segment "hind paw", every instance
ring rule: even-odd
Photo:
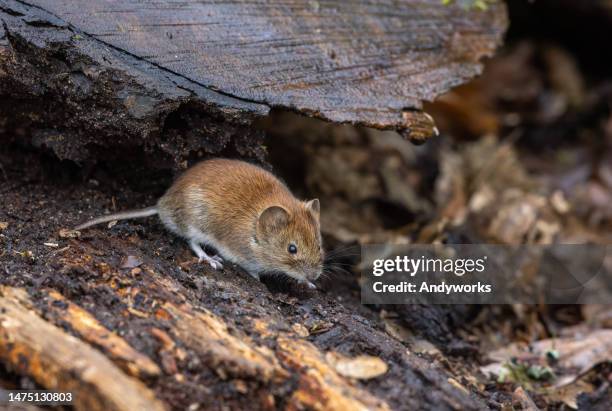
[[[199,261],[200,263],[205,262],[207,262],[214,270],[221,269],[223,268],[222,262],[224,261],[220,257],[216,255],[211,257],[207,255],[199,257]]]

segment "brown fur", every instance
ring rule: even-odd
[[[241,265],[254,275],[264,271],[282,271],[295,278],[313,280],[319,276],[322,268],[323,253],[321,243],[318,201],[305,203],[295,198],[286,186],[272,174],[256,166],[236,160],[216,159],[202,162],[189,169],[179,178],[159,201],[157,208],[162,219],[172,231],[191,240],[194,228],[208,237],[208,243],[219,250],[222,256]],[[270,217],[259,218],[269,207],[280,207]],[[289,243],[294,243],[299,251],[295,255],[288,253]]]

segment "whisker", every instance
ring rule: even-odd
[[[326,262],[323,266],[330,268],[339,268],[349,270],[353,270],[356,268],[356,264],[342,263],[330,262]]]
[[[335,273],[330,271],[326,271],[322,272],[322,276],[323,275],[327,276],[325,278],[329,279],[332,278],[333,275],[337,273]]]
[[[334,257],[339,256],[360,256],[361,254],[361,252],[354,252],[347,250],[339,251],[331,250],[333,251],[326,252],[326,256],[330,256]]]
[[[355,263],[351,262],[344,262],[328,261],[330,262],[326,262],[326,264],[333,265],[346,266],[351,267],[355,265]]]
[[[325,279],[330,279],[331,277],[329,272],[323,271],[322,271],[320,275],[320,278]]]
[[[335,274],[342,273],[349,275],[353,275],[354,273],[342,267],[336,266],[327,266],[325,270],[329,273]]]
[[[330,257],[341,256],[356,256],[361,255],[361,251],[360,247],[356,246],[347,246],[343,247],[338,247],[332,250],[326,252],[326,255]]]

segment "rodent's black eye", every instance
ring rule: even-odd
[[[296,245],[292,243],[293,244],[289,244],[288,248],[288,252],[291,254],[296,254],[298,250]]]

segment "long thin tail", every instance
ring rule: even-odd
[[[157,206],[153,206],[138,210],[134,210],[112,214],[99,217],[88,221],[74,228],[74,230],[79,230],[83,229],[99,224],[112,221],[129,219],[136,218],[141,218],[151,216],[158,214]]]

